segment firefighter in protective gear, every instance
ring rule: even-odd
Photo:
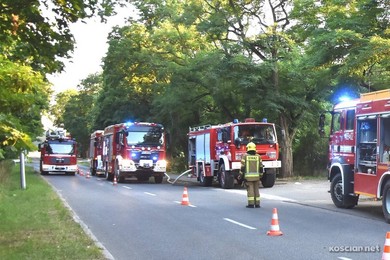
[[[247,208],[260,208],[260,195],[259,190],[260,178],[262,174],[263,170],[263,166],[261,158],[256,152],[256,146],[253,142],[249,142],[246,147],[247,149],[247,154],[244,155],[241,161],[241,169],[240,176],[244,184],[247,189],[247,197],[248,201]]]

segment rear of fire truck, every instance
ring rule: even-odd
[[[77,145],[76,141],[66,134],[66,130],[62,128],[58,128],[54,130],[48,130],[46,133],[46,138],[44,142],[39,145],[40,153],[41,151],[40,164],[40,171],[43,176],[50,173],[64,173],[70,175],[74,175],[78,171],[77,160]]]
[[[103,135],[104,131],[102,130],[96,130],[91,134],[90,141],[89,153],[90,167],[91,174],[94,176],[96,175],[100,175],[105,173],[105,169],[103,163]]]

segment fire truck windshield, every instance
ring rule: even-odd
[[[257,144],[272,144],[276,142],[276,137],[274,129],[271,125],[243,125],[239,126],[238,134],[238,138],[240,138],[242,144],[246,144],[251,141]]]
[[[137,127],[139,128],[138,130],[135,126],[134,129],[128,130],[127,143],[129,146],[136,145],[158,146],[163,144],[163,138],[162,129],[158,127]]]
[[[50,154],[73,154],[74,152],[73,144],[71,143],[49,143],[47,147],[47,152]]]

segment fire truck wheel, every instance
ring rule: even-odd
[[[47,175],[49,173],[46,171],[41,171],[41,175]]]
[[[211,186],[212,185],[213,177],[208,177],[204,176],[203,171],[204,170],[200,170],[199,175],[199,180],[201,184],[205,187]]]
[[[383,192],[382,207],[385,220],[388,223],[390,223],[390,180],[388,180],[385,185],[384,188]]]
[[[154,176],[155,183],[159,184],[162,183],[163,179],[163,176],[159,175],[161,176]]]
[[[117,179],[118,184],[119,183],[123,183],[124,182],[124,178],[121,174],[119,168],[119,164],[120,163],[116,162],[115,169],[115,173],[114,173]]]
[[[227,171],[226,170],[224,165],[223,162],[220,166],[218,175],[219,181],[221,188],[226,189],[230,189],[234,187],[234,179],[232,175]]]
[[[112,181],[113,180],[113,176],[110,172],[109,174],[107,167],[105,170],[105,177],[107,181]]]
[[[261,182],[264,188],[270,188],[274,186],[276,179],[276,174],[275,170],[269,168],[266,174],[265,172],[261,178]],[[271,171],[272,170],[274,171]]]
[[[332,200],[336,207],[343,208],[353,208],[357,203],[358,197],[356,197],[348,195],[343,195],[343,193],[342,178],[340,173],[339,173],[335,175],[335,176],[332,180],[330,190]]]

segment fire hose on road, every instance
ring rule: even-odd
[[[169,175],[165,173],[164,173],[165,175],[165,177],[166,175],[168,179],[167,180],[168,183],[173,184],[184,175],[190,172],[192,169],[190,169],[182,173],[173,181],[169,180],[171,179]]]

